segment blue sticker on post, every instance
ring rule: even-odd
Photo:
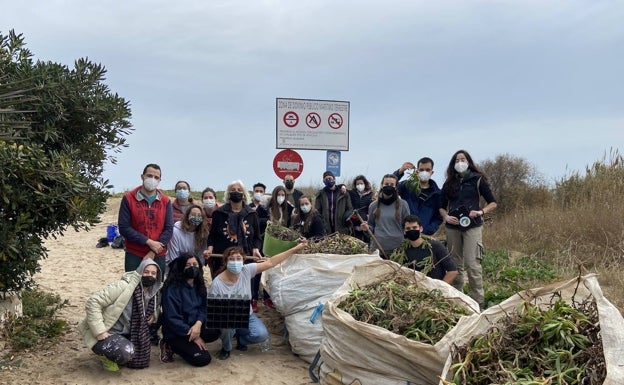
[[[328,150],[326,157],[326,171],[330,171],[334,174],[335,178],[340,176],[341,160],[341,152],[339,151]]]

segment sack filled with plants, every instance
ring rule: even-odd
[[[441,385],[509,383],[544,385],[556,384],[575,385],[621,384],[624,377],[624,349],[622,344],[624,340],[623,318],[619,312],[603,295],[595,276],[590,275],[564,282],[560,282],[537,289],[524,291],[485,311],[478,317],[463,325],[464,332],[451,352],[441,377]]]
[[[324,337],[321,346],[319,371],[321,383],[333,383],[338,380],[347,385],[358,379],[361,384],[389,385],[411,383],[416,384],[437,384],[452,343],[456,337],[455,329],[467,318],[477,316],[479,306],[474,300],[442,281],[429,278],[423,274],[401,266],[391,261],[383,260],[355,267],[353,273],[341,288],[336,291],[323,312]]]

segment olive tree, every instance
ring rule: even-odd
[[[102,65],[93,63],[86,59],[77,59],[72,69],[65,65],[49,61],[33,60],[33,55],[25,46],[23,36],[10,31],[7,36],[0,33],[0,292],[17,291],[32,286],[32,275],[39,270],[39,261],[48,255],[43,240],[60,235],[70,227],[75,230],[88,229],[98,222],[98,217],[106,207],[108,181],[101,176],[105,162],[116,163],[114,154],[127,146],[125,137],[132,132],[129,103],[116,94],[112,93],[104,82],[106,71]]]

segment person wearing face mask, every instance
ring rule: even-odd
[[[398,196],[397,185],[397,177],[392,174],[387,174],[383,176],[381,183],[381,189],[377,200],[372,202],[369,207],[368,214],[368,221],[362,222],[361,226],[364,231],[370,231],[374,234],[375,246],[380,248],[380,255],[383,259],[387,259],[401,243],[403,239],[403,221],[409,214],[409,208],[406,202]]]
[[[319,238],[325,235],[322,218],[318,212],[313,206],[311,202],[310,197],[304,194],[299,198],[299,209],[294,212],[292,220],[292,228],[299,232],[305,239],[312,239]]]
[[[239,296],[244,299],[251,299],[250,281],[253,276],[276,266],[294,254],[303,250],[307,244],[306,240],[302,239],[300,243],[289,249],[259,263],[244,264],[246,253],[241,247],[231,247],[224,250],[222,267],[213,281],[210,288],[210,296]],[[256,316],[250,306],[249,327],[245,329],[221,329],[222,348],[217,357],[221,360],[229,358],[232,347],[231,341],[236,333],[237,339],[236,350],[247,351],[249,345],[263,342],[269,340],[269,333],[262,321]]]
[[[368,218],[368,209],[373,200],[373,193],[370,183],[364,175],[358,175],[353,179],[352,189],[348,190],[352,205],[357,214],[354,212],[349,219],[351,230],[351,235],[369,244],[370,240],[368,234],[361,229],[361,221],[366,221]]]
[[[291,174],[284,175],[283,184],[286,190],[286,200],[292,204],[298,210],[298,203],[300,198],[303,194],[303,192],[295,188],[294,189],[295,180],[294,176]]]
[[[430,278],[442,280],[450,285],[458,274],[457,268],[444,244],[427,236],[422,233],[423,227],[419,219],[416,215],[410,214],[405,219],[403,225],[405,239],[402,244],[391,257],[391,259],[408,267],[424,273]]]
[[[185,212],[187,211],[190,206],[196,203],[191,196],[191,191],[189,183],[185,181],[178,181],[175,186],[174,189],[176,197],[172,203],[173,215],[173,219],[174,223],[180,221]]]
[[[163,338],[160,343],[160,357],[162,362],[173,362],[173,354],[177,354],[190,364],[199,367],[207,365],[211,362],[211,356],[205,344],[218,340],[221,330],[208,328],[206,323],[207,313],[207,289],[203,274],[203,267],[195,255],[191,253],[183,253],[168,265],[169,273],[165,281],[162,292],[162,328]]]
[[[205,263],[203,253],[207,246],[207,240],[209,232],[206,223],[202,208],[194,203],[185,213],[180,221],[174,223],[173,235],[169,244],[166,259],[167,268],[166,275],[168,275],[169,264],[183,253],[190,253],[196,256],[197,259],[204,267]]]
[[[269,215],[269,221],[271,224],[284,226],[286,227],[290,227],[292,214],[295,206],[286,200],[286,189],[282,186],[276,186],[272,192],[268,207]]]
[[[264,207],[266,187],[264,184],[257,182],[253,187],[253,199],[250,205],[257,213],[260,221],[260,230],[262,242],[264,242],[264,235],[270,216],[269,211]],[[252,308],[254,312],[258,312],[258,300],[259,298],[261,275],[257,273],[252,279]],[[273,308],[274,306],[267,291],[263,287],[262,294],[263,303],[267,306]]]
[[[261,259],[260,249],[262,248],[262,240],[260,234],[259,218],[257,212],[249,206],[249,194],[240,180],[232,181],[227,187],[224,198],[226,203],[213,212],[212,225],[208,238],[208,246],[203,255],[209,258],[211,269],[211,273],[213,280],[221,266],[221,258],[212,258],[212,254],[220,254],[227,248],[233,246],[238,246],[243,248],[247,254],[251,256],[255,259]]]
[[[172,236],[173,230],[173,211],[170,199],[157,188],[161,178],[161,168],[155,164],[149,164],[144,168],[141,178],[143,183],[123,196],[119,210],[118,221],[119,232],[125,238],[125,271],[134,271],[144,258],[152,258],[159,266],[161,271],[165,271],[166,264],[165,259],[168,244]]]
[[[408,187],[407,180],[400,181],[398,187],[399,196],[407,202],[410,209],[410,213],[416,215],[420,218],[423,228],[423,233],[427,235],[434,235],[443,221],[442,217],[439,212],[441,205],[441,201],[442,193],[436,182],[431,178],[434,173],[433,167],[435,162],[429,157],[424,157],[418,160],[416,168],[411,162],[404,162],[401,167],[393,173],[400,180],[404,175],[406,170],[413,170],[417,175],[420,189],[415,193]]]
[[[449,162],[446,172],[446,179],[443,186],[440,213],[445,222],[447,245],[459,272],[453,283],[454,288],[462,291],[464,286],[464,270],[467,274],[471,297],[484,309],[485,305],[481,264],[483,247],[482,236],[483,215],[490,212],[496,208],[497,204],[487,179],[485,173],[476,166],[468,152],[464,150],[459,150],[454,154]],[[487,204],[480,209],[480,200],[481,196]]]
[[[324,188],[318,191],[315,197],[315,208],[321,214],[323,221],[325,234],[332,234],[336,232],[344,234],[349,234],[350,230],[347,221],[353,213],[353,208],[349,194],[336,186],[334,174],[330,171],[325,171],[323,175]]]
[[[162,274],[158,264],[149,258],[144,258],[135,271],[124,273],[119,281],[111,283],[102,289],[92,294],[85,303],[86,313],[86,318],[79,323],[77,327],[83,336],[85,344],[100,357],[105,369],[109,371],[119,371],[119,365],[137,369],[149,367],[151,350],[149,326],[155,323],[158,317],[157,295],[162,283]]]

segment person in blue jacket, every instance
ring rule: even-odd
[[[423,234],[431,236],[436,233],[443,221],[443,219],[440,213],[442,193],[436,182],[431,178],[434,173],[433,167],[435,163],[430,157],[424,157],[418,160],[416,168],[411,162],[406,162],[398,169],[393,173],[399,180],[403,177],[406,170],[412,169],[416,174],[418,186],[414,184],[410,185],[410,181],[406,180],[399,182],[398,188],[399,196],[407,202],[410,210],[410,214],[416,215],[420,220],[423,230]]]
[[[160,342],[160,357],[163,362],[173,362],[173,353],[178,354],[191,365],[200,367],[207,365],[211,362],[211,357],[206,347],[206,343],[216,341],[220,335],[220,329],[210,329],[206,327],[207,311],[207,288],[203,276],[203,268],[196,256],[191,253],[185,252],[169,264],[169,273],[164,284],[162,298],[162,328],[163,338]]]

